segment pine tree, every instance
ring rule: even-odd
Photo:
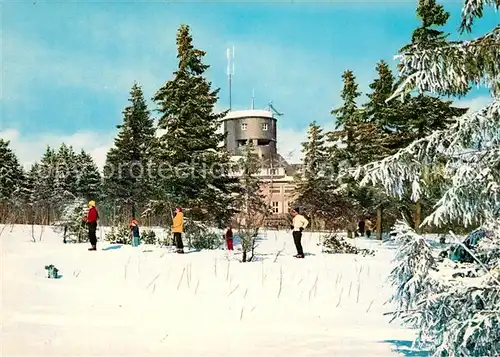
[[[360,123],[362,119],[361,114],[357,105],[356,101],[361,94],[358,90],[358,86],[354,74],[351,70],[346,70],[342,76],[344,86],[341,93],[341,98],[343,99],[343,103],[341,107],[332,110],[330,113],[336,117],[336,130],[342,127],[342,131],[336,133],[334,132],[329,134],[329,141],[336,152],[339,140],[346,145],[345,156],[349,166],[353,165],[353,153],[352,149],[354,133],[356,129],[356,125]]]
[[[256,239],[258,232],[269,212],[269,208],[261,191],[261,182],[257,176],[261,167],[261,163],[251,140],[249,140],[243,149],[242,153],[242,157],[238,162],[239,167],[242,174],[240,178],[241,182],[241,190],[237,198],[237,206],[239,211],[238,218],[238,223],[239,235],[242,242],[243,262],[250,261],[253,259],[253,255]],[[248,252],[252,254],[248,259],[247,257]]]
[[[123,123],[117,126],[119,131],[114,143],[114,147],[108,150],[104,172],[104,191],[108,197],[117,200],[122,204],[128,204],[133,207],[138,203],[145,204],[151,193],[151,185],[153,178],[149,176],[150,159],[152,159],[151,152],[154,145],[155,135],[155,129],[141,87],[135,82],[130,92],[129,105],[123,110]],[[86,167],[95,181],[95,170],[89,162],[87,157],[82,164],[91,165]],[[84,195],[97,194],[97,190],[93,189]]]
[[[82,150],[76,158],[76,169],[78,176],[76,186],[76,191],[77,197],[84,198],[88,201],[91,200],[99,201],[102,197],[102,182],[101,175],[98,168],[93,159],[89,154]]]
[[[400,111],[398,129],[404,131],[410,140],[404,143],[400,148],[407,146],[412,140],[422,138],[437,130],[445,129],[454,123],[454,118],[465,114],[467,108],[457,108],[452,106],[452,102],[443,100],[437,96],[433,96],[422,91],[416,95],[407,94],[403,97],[403,101],[400,105]],[[417,7],[417,13],[421,21],[421,26],[413,31],[411,43],[399,51],[403,53],[414,46],[427,51],[444,46],[449,35],[437,28],[445,25],[449,17],[449,13],[445,11],[442,5],[437,4],[435,0],[420,0]],[[415,203],[415,212],[414,223],[416,231],[420,232],[421,217],[422,209],[426,207],[433,207],[440,197],[431,194],[439,191],[438,187],[432,187],[438,184],[443,184],[444,180],[429,180],[436,174],[430,171],[427,175],[426,194]],[[402,76],[403,80],[408,77],[409,73]],[[408,202],[410,196],[406,193],[407,198]]]
[[[344,86],[340,96],[343,100],[343,104],[341,107],[332,110],[331,114],[336,117],[336,130],[342,126],[346,129],[351,125],[353,125],[358,122],[359,122],[360,118],[358,109],[356,101],[361,94],[358,90],[358,84],[356,83],[356,79],[353,72],[350,70],[345,70],[342,76]]]
[[[55,207],[59,201],[55,194],[56,169],[57,167],[57,156],[53,148],[47,147],[46,151],[43,156],[40,162],[36,167],[36,179],[34,180],[33,193],[33,203],[40,207],[40,213],[43,220],[46,224],[49,224],[53,218]]]
[[[326,176],[327,172],[326,163],[327,165],[327,150],[325,144],[325,135],[322,128],[314,121],[309,125],[308,134],[308,140],[302,143],[303,163],[303,169],[300,175],[296,178],[298,182],[296,189],[296,196],[293,204],[302,207],[309,213],[312,218],[312,226],[315,222],[314,219],[318,213],[328,192],[328,180]]]
[[[158,161],[169,165],[173,172],[164,176],[160,189],[161,199],[193,209],[191,213],[200,212],[201,217],[223,220],[227,220],[234,212],[231,193],[237,186],[237,179],[229,177],[229,155],[220,148],[225,134],[217,133],[221,119],[226,113],[214,113],[219,90],[211,90],[211,84],[204,76],[209,66],[203,63],[204,51],[194,48],[189,26],[181,25],[177,32],[178,68],[173,77],[159,89],[153,99],[158,104],[158,111],[161,115],[157,126],[167,132],[159,139]]]
[[[9,203],[19,192],[22,177],[22,169],[15,154],[9,146],[9,141],[6,141],[0,138],[0,203]]]
[[[451,107],[452,101],[444,101],[437,97],[431,96],[421,91],[418,95],[414,96],[406,95],[401,116],[407,131],[411,134],[413,138],[421,138],[436,130],[444,129],[453,123],[453,117],[461,116],[467,112],[466,108]],[[413,31],[411,43],[403,47],[399,53],[403,53],[411,48],[418,48],[424,50],[428,50],[443,47],[449,34],[436,28],[445,25],[450,15],[442,5],[437,4],[435,0],[420,0],[417,7],[417,13],[421,21],[421,26]],[[409,74],[405,74],[402,79],[407,78]]]
[[[398,113],[396,108],[394,108],[395,101],[389,102],[386,101],[392,94],[396,88],[395,78],[387,63],[383,59],[377,64],[376,69],[378,76],[368,87],[373,91],[367,94],[369,101],[364,106],[363,110],[366,122],[370,123],[374,123],[381,127],[385,127],[394,122],[394,118]]]
[[[332,110],[330,113],[336,117],[336,130],[328,133],[328,142],[329,146],[328,159],[330,163],[329,175],[333,173],[338,176],[333,178],[334,183],[331,187],[331,196],[341,196],[343,201],[354,201],[353,193],[356,189],[354,180],[344,174],[348,169],[354,167],[355,163],[355,152],[353,152],[355,132],[364,119],[357,105],[357,100],[361,94],[358,90],[358,86],[354,74],[351,70],[346,70],[342,76],[344,85],[341,94],[344,103],[338,108]],[[353,210],[344,210],[342,220],[343,222],[352,222],[356,221],[356,217],[351,216]],[[348,223],[347,228],[349,236],[354,229],[352,225]]]
[[[6,141],[0,138],[0,221],[5,222],[8,216],[17,215],[13,207],[19,205],[19,196],[22,190],[23,175],[23,171],[14,152],[13,152],[9,146],[9,141]]]
[[[56,165],[55,174],[54,191],[53,193],[55,198],[60,202],[74,199],[76,194],[76,171],[75,162],[76,156],[72,148],[63,143],[56,154]]]

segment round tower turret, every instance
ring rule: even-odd
[[[223,120],[223,127],[226,134],[225,143],[226,149],[233,155],[237,156],[241,155],[241,148],[246,144],[248,140],[252,141],[260,158],[269,158],[273,157],[277,154],[276,145],[277,135],[276,120],[273,116],[272,112],[265,110],[243,110],[239,111],[230,111]]]

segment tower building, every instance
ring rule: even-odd
[[[276,140],[277,142],[277,122],[271,111],[265,110],[242,110],[229,112],[223,120],[223,129],[226,134],[225,143],[226,149],[234,156],[241,156],[241,148],[245,146],[249,140],[251,140],[260,158],[265,160],[275,157],[277,153]]]

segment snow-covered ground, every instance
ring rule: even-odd
[[[99,242],[97,252],[87,252],[88,244],[63,244],[61,236],[46,226],[39,242],[41,227],[35,227],[36,243],[32,241],[31,226],[8,226],[0,236],[2,246],[1,343],[1,356],[241,356],[377,356],[422,355],[408,350],[415,333],[392,323],[382,314],[391,310],[391,305],[384,304],[392,291],[386,283],[394,248],[384,247],[377,241],[359,240],[350,241],[359,246],[378,250],[375,257],[322,254],[318,245],[319,235],[306,233],[303,240],[307,258],[298,260],[292,257],[295,252],[292,238],[288,232],[267,232],[258,245],[259,260],[251,263],[238,263],[239,255],[229,256],[225,250],[192,252],[182,255],[169,253],[168,249],[142,245],[136,248]],[[45,265],[54,264],[63,276],[59,279],[48,279]]]

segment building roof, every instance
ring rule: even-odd
[[[222,120],[233,119],[249,117],[259,117],[270,118],[270,119],[274,118],[272,112],[271,112],[267,110],[240,110],[238,111],[229,111],[226,115]]]

